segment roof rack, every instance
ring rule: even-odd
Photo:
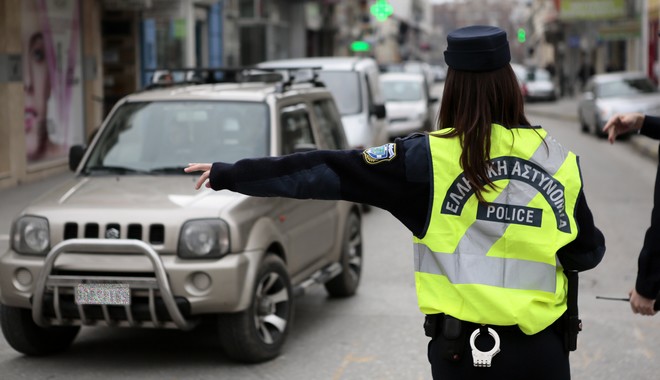
[[[290,88],[295,84],[302,83],[309,83],[316,87],[325,87],[325,84],[319,80],[318,71],[322,69],[322,67],[270,67],[266,68],[260,67],[253,68],[254,72],[265,71],[263,72],[282,73],[286,73],[286,78],[281,78],[283,79],[276,84],[276,92],[281,93]]]
[[[153,73],[152,82],[146,86],[147,90],[183,85],[188,85],[222,83],[236,83],[257,82],[276,83],[276,91],[280,93],[298,83],[310,83],[316,87],[326,87],[319,79],[317,71],[321,67],[299,67],[265,68],[250,66],[244,67],[216,67],[212,68],[198,67],[180,67],[176,68],[170,67],[148,69],[144,71]],[[307,76],[301,74],[301,72],[310,72]]]

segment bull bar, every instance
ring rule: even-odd
[[[43,267],[36,281],[36,287],[33,299],[32,316],[36,324],[45,328],[52,324],[59,325],[68,325],[62,315],[60,300],[60,287],[73,288],[74,293],[77,285],[84,281],[109,281],[127,283],[131,289],[148,291],[149,312],[151,317],[151,323],[153,327],[167,327],[165,322],[159,320],[156,310],[156,291],[158,291],[166,309],[174,325],[181,330],[191,330],[195,325],[185,318],[178,307],[167,278],[167,273],[158,253],[149,245],[141,240],[129,239],[69,239],[59,243],[50,250],[45,259]],[[51,274],[53,267],[58,256],[64,252],[73,253],[100,254],[107,253],[134,254],[143,254],[149,259],[153,267],[155,278],[147,277],[81,276]],[[107,305],[101,305],[105,323],[109,325],[115,325],[138,326],[141,322],[136,321],[133,316],[130,305],[124,305],[127,323],[111,319]],[[53,303],[55,315],[55,324],[51,319],[44,316],[44,295],[48,288],[53,288]],[[77,305],[79,317],[82,324],[91,324],[86,317],[83,305]]]

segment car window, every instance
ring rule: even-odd
[[[297,147],[313,144],[315,143],[311,127],[307,109],[302,103],[294,105],[283,107],[281,111],[281,146],[283,155],[294,153]]]
[[[269,137],[268,107],[263,103],[202,101],[166,101],[159,102],[128,103],[121,106],[112,116],[93,149],[84,171],[91,172],[93,168],[101,169],[114,167],[147,172],[168,167],[185,167],[188,162],[213,162],[217,161],[234,162],[243,158],[268,155]]]
[[[357,72],[349,71],[318,71],[319,78],[333,95],[337,104],[339,111],[343,115],[359,114],[362,110],[362,101],[360,87],[360,79]]]
[[[323,138],[327,145],[328,149],[343,149],[344,147],[341,122],[337,117],[337,112],[333,101],[327,99],[316,101],[313,104],[314,115],[318,121],[319,126],[319,130]]]
[[[611,97],[626,96],[638,94],[656,92],[656,89],[652,82],[647,78],[622,78],[619,80],[612,81],[599,84],[597,90],[598,96],[604,98]]]
[[[418,101],[423,99],[424,91],[422,83],[408,80],[386,80],[381,82],[382,90],[386,101]]]

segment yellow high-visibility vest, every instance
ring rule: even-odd
[[[495,189],[486,188],[482,193],[487,203],[479,203],[460,165],[461,146],[458,137],[444,138],[429,136],[433,175],[433,204],[428,230],[422,239],[414,238],[415,276],[419,307],[424,314],[444,313],[461,320],[490,325],[518,325],[525,334],[535,334],[550,325],[566,311],[566,278],[555,254],[558,250],[576,238],[578,231],[574,216],[575,207],[582,183],[578,160],[575,154],[565,149],[540,128],[507,128],[493,123],[491,138],[491,162],[487,176],[497,185]],[[445,129],[434,134],[447,133]]]

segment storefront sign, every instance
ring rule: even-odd
[[[620,18],[626,16],[626,0],[561,0],[560,5],[560,18],[563,20],[585,20],[608,19]]]

